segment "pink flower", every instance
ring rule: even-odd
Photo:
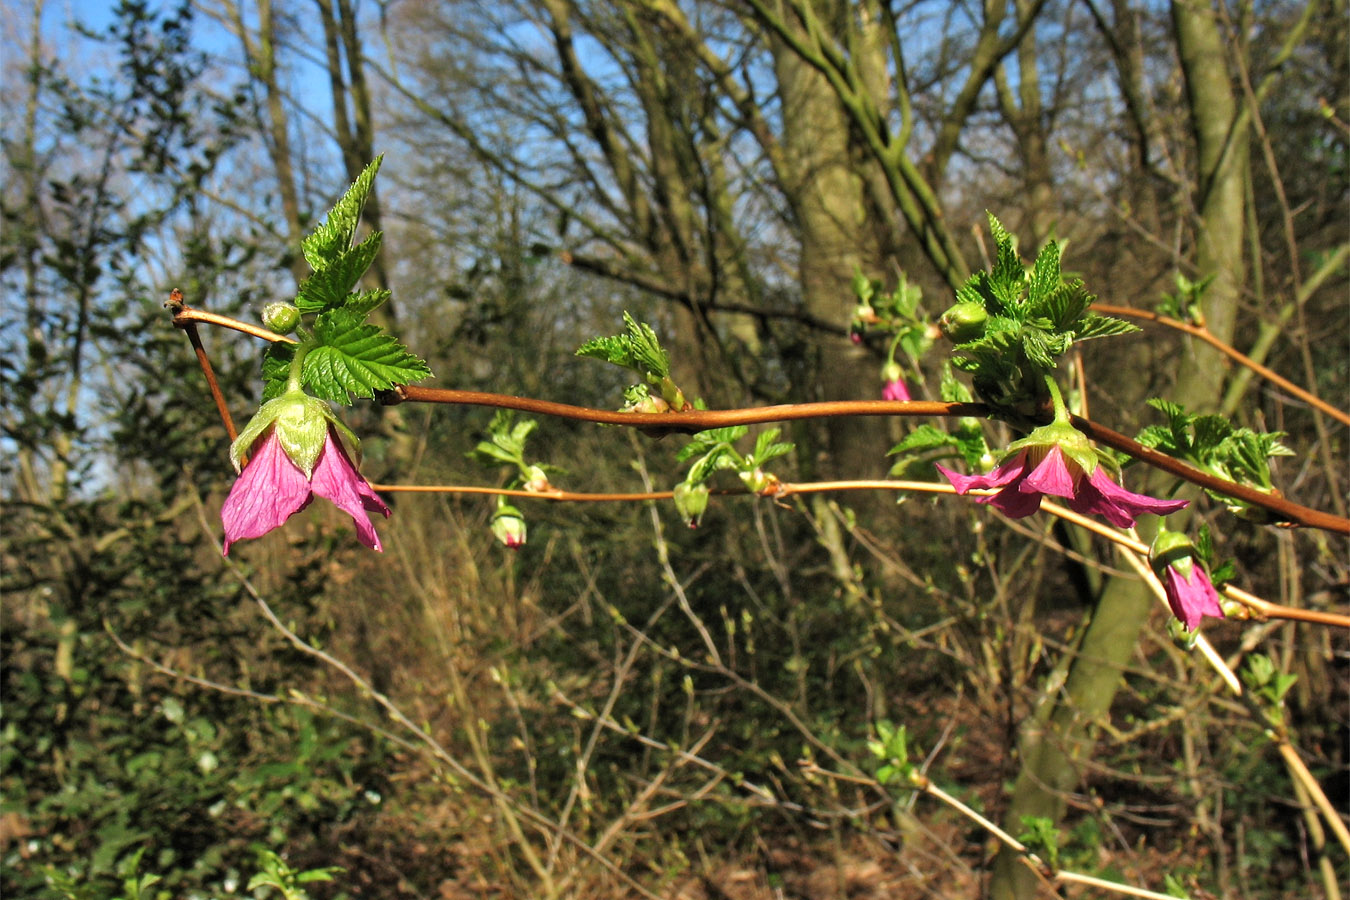
[[[291,515],[307,506],[315,494],[329,500],[352,517],[361,543],[377,551],[382,551],[380,540],[369,518],[369,512],[381,512],[387,519],[390,510],[357,471],[330,424],[310,477],[288,456],[273,426],[253,445],[252,456],[232,488],[222,508],[225,537],[223,551],[227,555],[233,542],[258,537],[283,524]]]
[[[1194,631],[1204,615],[1221,618],[1225,615],[1219,603],[1217,592],[1202,566],[1187,559],[1168,566],[1162,576],[1168,603],[1177,619],[1183,623],[1187,630]],[[1189,574],[1182,573],[1182,569],[1189,569]]]
[[[985,476],[964,476],[939,465],[938,469],[962,496],[973,489],[1000,489],[996,494],[976,498],[976,502],[989,503],[1011,518],[1022,518],[1039,510],[1043,496],[1050,495],[1065,499],[1069,507],[1078,513],[1099,515],[1118,527],[1133,527],[1138,516],[1147,513],[1164,515],[1188,505],[1186,500],[1161,500],[1130,492],[1112,481],[1101,465],[1095,465],[1089,475],[1078,460],[1084,457],[1083,448],[1074,447],[1073,458],[1066,454],[1058,442],[1047,444],[1028,443]]]
[[[883,400],[890,401],[909,401],[911,397],[906,384],[902,378],[895,378],[886,382],[883,388],[882,395]]]

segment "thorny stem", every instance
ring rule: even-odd
[[[390,406],[405,402],[429,402],[506,408],[537,414],[598,423],[634,427],[655,438],[671,433],[692,433],[718,427],[823,418],[858,416],[992,416],[993,412],[986,404],[924,401],[839,401],[780,405],[750,409],[673,411],[659,414],[627,413],[483,392],[402,386],[380,393],[380,401]],[[1122,434],[1078,416],[1070,416],[1071,423],[1090,438],[1191,483],[1272,512],[1290,523],[1350,535],[1350,518],[1319,511],[1249,487],[1224,480],[1144,446]],[[193,310],[172,303],[168,304],[175,312],[175,323],[183,327],[197,320],[237,329],[269,341],[294,343],[293,339],[225,317]]]

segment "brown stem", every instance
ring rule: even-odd
[[[1350,425],[1350,414],[1342,411],[1240,352],[1211,333],[1208,329],[1165,316],[1151,311],[1104,304],[1093,304],[1092,311],[1102,314],[1142,320],[1169,327],[1195,337],[1294,396],[1344,424]]]
[[[582,421],[638,428],[653,438],[673,433],[694,433],[713,428],[823,418],[858,416],[957,416],[990,417],[992,412],[986,404],[927,401],[834,401],[727,410],[688,410],[655,414],[620,412],[483,392],[398,385],[394,390],[379,392],[379,400],[388,406],[406,402],[430,402],[503,408]],[[1147,464],[1202,487],[1275,513],[1289,523],[1350,535],[1350,519],[1318,511],[1277,496],[1216,477],[1149,448],[1117,432],[1080,417],[1073,417],[1073,425],[1093,440],[1126,453]],[[295,342],[290,338],[227,317],[185,307],[178,292],[167,305],[174,313],[174,324],[186,329],[196,321],[231,328],[271,342]]]

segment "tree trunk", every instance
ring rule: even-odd
[[[1020,744],[1022,767],[1004,818],[1004,826],[1015,835],[1022,830],[1022,817],[1046,817],[1058,823],[1067,809],[1067,797],[1082,783],[1081,765],[1094,751],[1096,724],[1107,715],[1155,600],[1143,581],[1114,578],[1108,583],[1078,646],[1064,683],[1047,685],[1039,712],[1023,726]],[[1244,223],[1242,193],[1248,161],[1245,130],[1241,130],[1218,20],[1207,1],[1175,0],[1173,19],[1196,141],[1199,222],[1195,256],[1199,271],[1219,273],[1205,298],[1205,314],[1211,330],[1226,340],[1232,336],[1243,269],[1242,247]],[[1213,409],[1222,398],[1223,374],[1216,351],[1195,349],[1181,368],[1175,390],[1191,409]],[[1005,847],[996,860],[990,893],[995,900],[1027,900],[1035,895],[1038,878]]]

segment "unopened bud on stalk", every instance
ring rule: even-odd
[[[697,528],[707,507],[709,498],[709,491],[705,484],[691,484],[682,481],[673,491],[675,504],[680,517],[687,523],[690,528]]]
[[[273,302],[266,305],[262,312],[262,321],[267,328],[277,334],[289,334],[295,330],[300,320],[300,314],[297,308],[289,303],[281,302]]]
[[[490,524],[491,531],[498,541],[511,550],[517,549],[526,543],[527,531],[525,520],[517,508],[508,504],[502,504],[495,513]]]
[[[954,304],[939,318],[939,327],[946,337],[956,343],[963,343],[977,339],[983,335],[988,315],[982,304],[971,301]]]

